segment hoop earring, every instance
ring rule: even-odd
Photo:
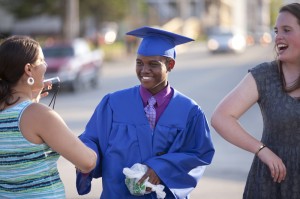
[[[27,84],[31,86],[34,84],[34,80],[33,77],[29,77],[27,80]]]

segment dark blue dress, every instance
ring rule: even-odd
[[[287,175],[285,180],[280,183],[273,182],[269,168],[257,157],[254,158],[248,177],[243,196],[244,199],[300,199],[300,101],[292,97],[283,91],[278,68],[276,62],[272,62],[270,63],[263,63],[250,70],[256,82],[259,95],[258,103],[262,114],[264,127],[261,141],[281,158],[287,169]]]

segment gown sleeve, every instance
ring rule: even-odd
[[[109,105],[109,94],[102,99],[102,100],[95,110],[92,116],[86,126],[85,131],[78,138],[87,146],[95,151],[98,157],[97,161],[96,166],[93,171],[88,174],[84,174],[76,170],[76,185],[77,191],[79,195],[83,195],[89,193],[91,189],[91,182],[93,178],[98,178],[102,176],[102,168],[101,163],[103,148],[103,146],[106,146],[108,133],[110,130],[112,122],[112,111]]]
[[[147,160],[145,164],[152,168],[160,178],[165,185],[172,193],[177,198],[184,198],[188,196],[191,191],[195,188],[205,169],[205,165],[209,165],[211,162],[215,151],[211,140],[210,131],[205,115],[199,108],[193,110],[189,117],[187,125],[183,131],[174,141],[168,152],[162,155],[153,157]]]

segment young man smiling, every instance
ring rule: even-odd
[[[143,39],[138,49],[136,61],[136,74],[141,84],[133,87],[108,94],[101,100],[80,138],[83,142],[98,154],[98,160],[96,168],[90,174],[83,174],[77,171],[77,189],[79,194],[85,194],[90,191],[92,178],[102,177],[103,190],[100,198],[157,198],[156,194],[149,189],[143,196],[132,195],[125,184],[125,176],[122,172],[124,168],[140,163],[147,166],[147,171],[137,183],[143,184],[146,180],[154,185],[160,184],[164,186],[165,198],[188,198],[190,193],[196,186],[198,181],[203,174],[206,165],[210,164],[214,154],[214,150],[207,121],[205,115],[197,103],[171,87],[168,81],[168,74],[174,68],[176,55],[175,46],[194,40],[177,34],[149,27],[143,27],[126,33]]]

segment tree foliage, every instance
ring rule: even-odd
[[[271,17],[270,15],[271,24],[270,22],[271,27],[271,29],[274,25],[276,21],[276,17],[277,18],[280,7],[283,5],[283,1],[281,0],[271,0],[270,7],[270,11],[271,11],[270,13]]]
[[[50,15],[54,15],[63,17],[65,10],[66,0],[12,0],[0,0],[0,6],[5,9],[12,13],[17,19],[23,19],[44,14]],[[105,0],[79,0],[79,14],[80,18],[93,17],[97,20],[102,21],[117,21],[123,18],[129,12],[128,5],[128,0],[115,0],[111,1]]]
[[[128,0],[115,0],[111,1],[105,0],[79,0],[80,12],[80,13],[82,17],[91,16],[100,21],[119,21],[123,18],[128,14]]]
[[[64,0],[41,0],[43,1],[37,0],[0,0],[0,4],[1,8],[7,10],[12,14],[18,19],[23,19],[44,14],[53,15],[57,15],[62,16],[63,11],[64,13],[63,6]]]
[[[102,23],[107,21],[122,22],[128,16],[132,16],[133,11],[136,12],[144,12],[135,8],[142,8],[142,6],[135,6],[138,5],[144,5],[145,0],[78,0],[79,11],[78,16],[80,23],[84,22],[86,18],[91,18],[95,23],[95,28],[99,30]],[[22,20],[33,17],[44,15],[60,17],[63,24],[62,27],[66,27],[66,24],[70,22],[67,20],[67,16],[68,11],[67,9],[68,1],[74,1],[72,0],[0,0],[0,7],[10,13],[14,16],[16,20]],[[67,35],[64,30],[62,33],[65,37]]]

